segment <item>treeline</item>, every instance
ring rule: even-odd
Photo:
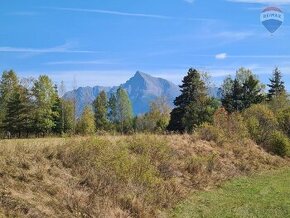
[[[60,99],[57,88],[48,76],[43,75],[36,79],[31,78],[27,79],[22,79],[20,80],[14,71],[6,71],[8,72],[3,72],[0,83],[0,113],[1,133],[3,137],[29,137],[30,135],[43,136],[50,134],[58,134],[62,132],[68,132],[73,130],[74,122],[73,118],[74,114],[73,104]]]
[[[281,72],[278,68],[274,69],[272,77],[269,81],[267,93],[266,86],[259,81],[258,77],[249,70],[242,68],[236,72],[234,79],[230,76],[225,79],[220,89],[221,100],[218,101],[208,95],[208,89],[201,73],[194,69],[190,69],[181,86],[181,95],[176,98],[175,102],[176,107],[172,110],[169,124],[167,130],[182,133],[197,133],[204,140],[214,141],[218,144],[231,143],[240,143],[250,139],[254,141],[265,149],[272,153],[284,156],[290,156],[290,100],[285,88],[282,78]]]
[[[108,96],[104,91],[99,94],[92,105],[87,106],[80,117],[76,117],[76,99],[68,100],[60,98],[64,93],[64,83],[57,87],[48,76],[42,75],[37,79],[19,79],[15,72],[11,71],[3,72],[0,83],[0,116],[1,132],[4,137],[21,137],[55,135],[69,135],[78,134],[85,135],[109,132],[126,134],[137,132],[163,133],[168,132],[189,133],[194,132],[206,123],[214,123],[215,114],[222,108],[229,114],[241,113],[255,105],[266,105],[270,107],[275,117],[284,116],[281,126],[284,126],[282,132],[289,135],[289,101],[280,70],[277,68],[273,71],[273,75],[268,84],[269,89],[266,93],[266,86],[259,81],[258,77],[249,70],[242,68],[237,71],[235,78],[227,77],[220,88],[221,99],[216,99],[210,96],[205,74],[190,68],[180,87],[181,93],[174,102],[176,107],[171,111],[165,98],[161,97],[151,102],[149,112],[139,116],[134,116],[130,100],[126,91],[120,86],[115,93]]]
[[[138,131],[164,131],[168,123],[170,110],[166,103],[166,99],[160,98],[150,104],[150,112],[142,116],[134,117],[132,105],[127,93],[122,87],[119,87],[116,92],[109,96],[103,91],[98,95],[93,104],[86,107],[80,117],[76,117],[76,99],[69,100],[61,98],[65,89],[63,81],[60,86],[55,85],[49,77],[45,75],[41,75],[38,79],[30,78],[20,79],[13,70],[3,72],[0,83],[0,124],[2,137],[10,138],[31,137],[36,136],[36,137],[52,135],[75,135],[73,134],[88,135],[93,134],[97,132],[101,133],[106,132],[132,133]]]

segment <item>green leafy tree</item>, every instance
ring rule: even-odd
[[[284,83],[282,80],[282,76],[281,71],[277,68],[275,68],[273,72],[273,75],[271,79],[270,80],[270,84],[268,84],[269,89],[270,88],[268,92],[268,100],[272,100],[273,98],[278,96],[282,94],[285,94],[286,92],[285,88]]]
[[[119,125],[119,131],[120,129],[121,133],[125,133],[131,131],[133,126],[132,127],[133,115],[133,111],[131,102],[126,91],[121,87],[119,87],[116,93],[116,115],[117,121]]]
[[[91,135],[95,133],[96,129],[94,118],[94,114],[92,108],[89,106],[87,106],[84,110],[81,117],[80,118],[77,123],[77,125],[76,130],[78,134],[85,135]]]
[[[279,124],[280,129],[289,137],[290,140],[290,105],[288,108],[280,111],[277,115],[277,117]]]
[[[43,75],[38,78],[38,80],[34,82],[33,93],[35,100],[35,130],[37,134],[41,133],[44,135],[51,132],[53,128],[55,128],[56,125],[54,121],[55,121],[55,112],[53,108],[56,103],[57,97],[56,91],[52,82],[48,76],[44,75]]]
[[[136,117],[134,122],[135,130],[140,132],[160,132],[165,131],[169,123],[170,117],[170,109],[165,98],[163,97],[159,97],[151,102],[150,105],[150,111],[144,115],[142,116]]]
[[[214,102],[212,98],[208,96],[208,90],[205,83],[202,79],[201,73],[194,69],[189,69],[187,76],[185,76],[183,80],[183,84],[180,86],[181,90],[181,95],[175,99],[174,103],[176,106],[171,113],[171,118],[168,126],[168,130],[172,131],[185,132],[191,132],[202,124],[206,122],[211,122],[215,109]]]
[[[257,144],[261,144],[264,145],[268,143],[269,137],[273,132],[273,131],[278,130],[278,126],[279,124],[277,118],[273,112],[267,105],[260,104],[256,104],[247,109],[243,112],[243,116],[247,125],[251,137]]]
[[[75,119],[74,102],[69,100],[66,100],[62,99],[62,103],[63,111],[62,109],[63,115],[63,132],[67,134],[74,134],[75,126]]]
[[[109,123],[108,116],[108,100],[105,91],[102,91],[97,97],[95,101],[93,103],[93,110],[94,108],[96,126],[97,130],[108,130]]]

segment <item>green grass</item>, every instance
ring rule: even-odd
[[[191,217],[204,217],[208,218],[213,217],[261,217],[265,218],[282,217],[280,218],[290,217],[290,169],[285,169],[280,171],[264,173],[260,175],[235,180],[227,183],[219,189],[205,192],[194,193],[189,199],[182,203],[173,210],[170,217],[180,217],[184,218]]]

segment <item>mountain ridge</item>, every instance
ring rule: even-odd
[[[126,90],[130,99],[132,103],[133,111],[135,115],[143,114],[148,112],[149,108],[150,102],[157,98],[162,96],[166,98],[169,106],[173,108],[173,101],[180,93],[179,87],[173,83],[169,81],[162,78],[154,77],[141,71],[137,71],[134,76],[130,78],[124,83],[119,85]],[[116,91],[119,86],[108,87],[104,86],[99,86],[97,85],[93,87],[88,86],[84,87],[80,87],[75,90],[68,92],[64,94],[63,98],[71,100],[76,99],[76,112],[77,116],[80,116],[84,108],[88,105],[92,104],[95,99],[101,91],[105,91],[107,94],[109,96]]]

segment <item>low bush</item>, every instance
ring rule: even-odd
[[[213,141],[220,145],[224,144],[226,142],[233,142],[240,143],[242,142],[249,137],[249,134],[245,123],[242,116],[238,113],[234,113],[230,114],[226,112],[222,107],[221,109],[217,110],[215,114],[214,115],[214,120],[213,124],[205,124],[200,128],[198,132],[201,139],[204,140],[209,141]]]
[[[211,141],[215,142],[219,145],[221,146],[225,142],[226,138],[225,139],[224,131],[220,129],[221,128],[215,126],[211,124],[206,123],[199,129],[198,134],[200,138],[201,139],[207,141]]]
[[[275,131],[269,136],[268,147],[269,151],[275,154],[283,157],[288,156],[290,155],[290,141],[288,137],[281,132],[279,131]]]
[[[264,105],[258,104],[260,105],[254,105],[243,112],[243,116],[245,119],[251,138],[257,143],[261,145],[265,145],[266,144],[268,140],[270,135],[278,128],[278,122],[276,118],[274,113],[265,105]]]
[[[290,138],[290,107],[288,108],[283,110],[279,112],[278,113],[278,120],[280,129]]]

